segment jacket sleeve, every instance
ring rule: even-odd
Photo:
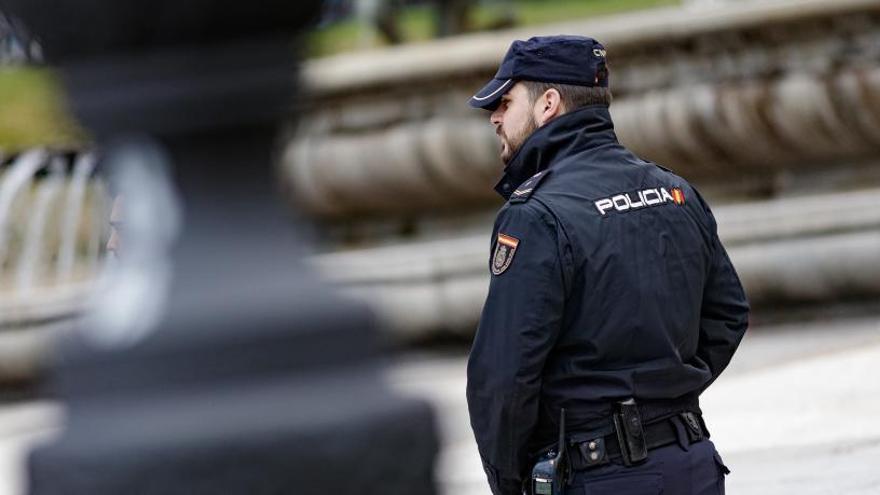
[[[562,326],[564,303],[571,271],[570,252],[551,216],[530,203],[504,208],[497,219],[492,247],[495,254],[499,233],[519,240],[512,259],[504,272],[492,276],[488,293],[468,363],[467,397],[471,423],[493,494],[520,494],[522,478],[527,472],[527,443],[537,421],[541,376],[546,358],[554,344]]]
[[[717,226],[711,212],[706,208],[711,224],[711,246],[712,254],[707,281],[704,287],[700,321],[700,332],[697,352],[697,356],[707,364],[712,375],[711,379],[704,387],[708,387],[721,373],[726,368],[745,333],[749,322],[749,306],[742,285],[726,251],[717,235]]]

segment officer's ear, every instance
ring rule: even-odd
[[[554,88],[550,88],[543,93],[536,103],[534,110],[534,117],[539,127],[544,125],[552,120],[556,117],[564,113],[564,108],[559,91]]]

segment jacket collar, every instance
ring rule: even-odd
[[[590,105],[562,115],[534,131],[526,140],[504,169],[504,174],[494,188],[504,199],[509,199],[514,190],[527,179],[535,174],[551,167],[554,163],[567,156],[590,150],[607,143],[617,143],[609,110],[605,105]]]

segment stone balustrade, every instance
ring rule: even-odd
[[[783,0],[766,2],[719,2],[714,6],[692,5],[540,27],[474,35],[382,51],[346,55],[308,62],[303,74],[311,93],[300,126],[290,134],[280,165],[290,198],[319,224],[327,253],[313,259],[315,267],[351,294],[372,303],[403,338],[420,338],[440,332],[468,335],[475,327],[488,284],[489,232],[493,213],[501,204],[491,187],[501,172],[496,138],[484,112],[468,109],[466,99],[492,75],[511,40],[542,34],[565,33],[594,36],[606,44],[615,99],[611,109],[619,139],[638,154],[668,167],[695,183],[714,205],[719,228],[758,314],[850,302],[860,305],[880,295],[880,98],[880,1]]]
[[[761,201],[715,208],[720,234],[740,275],[752,304],[760,309],[780,304],[801,304],[826,303],[847,298],[876,299],[880,292],[880,189],[870,189],[855,193],[838,193]],[[459,238],[344,251],[317,256],[312,261],[316,269],[351,294],[372,304],[404,338],[420,338],[436,332],[467,333],[474,331],[488,287],[489,232]]]
[[[290,131],[280,164],[285,189],[296,206],[318,222],[325,252],[311,259],[312,266],[353,296],[369,301],[402,339],[417,339],[440,331],[464,335],[474,330],[488,285],[489,232],[494,209],[501,203],[491,188],[501,171],[496,139],[486,113],[466,108],[467,97],[491,76],[512,39],[560,32],[595,36],[607,44],[615,99],[611,108],[620,140],[639,154],[667,166],[695,183],[713,202],[721,233],[756,308],[766,308],[876,299],[880,289],[880,0],[786,0],[769,2],[726,2],[716,7],[674,8],[504,32],[477,34],[423,44],[308,61],[302,72],[309,92],[298,127]],[[3,258],[0,273],[0,364],[0,378],[32,376],[44,357],[47,336],[69,324],[82,309],[96,271],[95,260],[106,229],[107,198],[100,183],[82,169],[78,180],[70,162],[54,172],[47,154],[34,172],[8,199],[12,220],[1,226]],[[0,183],[8,183],[11,161],[0,167]],[[27,248],[28,231],[44,233]],[[58,239],[76,237],[71,248]]]
[[[880,154],[880,2],[860,0],[831,1],[731,2],[714,8],[676,8],[506,32],[481,34],[378,52],[345,55],[308,63],[303,73],[311,91],[306,116],[285,150],[282,168],[292,197],[307,213],[330,220],[409,216],[447,210],[474,210],[494,201],[491,185],[500,172],[495,136],[485,113],[466,108],[467,97],[489,77],[512,39],[557,32],[591,35],[607,43],[615,101],[611,108],[620,140],[646,159],[652,159],[707,187],[751,180],[760,194],[777,186],[779,174],[809,172],[829,165],[869,163]]]
[[[45,358],[51,336],[72,324],[76,316],[82,312],[98,272],[101,246],[106,236],[107,200],[103,182],[95,176],[95,160],[89,154],[59,153],[33,149],[0,162],[0,384],[30,379],[36,375]]]

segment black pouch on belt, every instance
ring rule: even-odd
[[[617,404],[617,409],[613,416],[617,436],[624,464],[628,466],[640,463],[647,459],[648,452],[644,430],[641,418],[635,400],[631,398]]]

